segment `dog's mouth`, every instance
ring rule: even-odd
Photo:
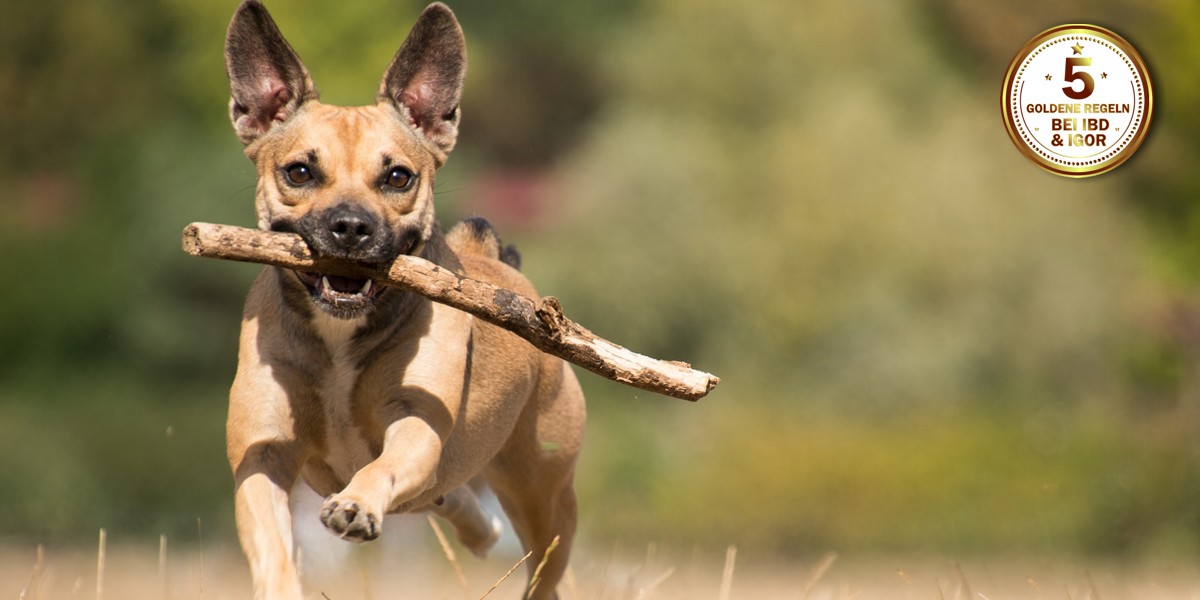
[[[298,279],[308,290],[313,299],[320,307],[333,316],[340,318],[353,318],[361,314],[372,305],[384,287],[369,279],[359,279],[327,274],[294,271]]]
[[[340,319],[353,319],[363,315],[375,305],[379,297],[388,292],[386,287],[366,278],[356,278],[317,272],[292,271],[298,280],[307,290],[314,304],[325,313]],[[378,267],[391,263],[396,256],[417,254],[422,250],[421,235],[416,229],[403,234],[397,247],[391,253],[367,256],[344,256],[340,258]],[[319,238],[313,239],[301,233],[306,242],[320,254],[331,258],[336,257],[336,253],[324,253],[319,250],[322,246]],[[283,230],[283,226],[273,226],[272,230]]]

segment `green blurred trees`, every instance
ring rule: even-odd
[[[1157,251],[1162,231],[1143,213],[1141,181],[1161,172],[1156,145],[1191,131],[1164,111],[1143,157],[1106,177],[1074,182],[1031,169],[999,127],[995,96],[1010,55],[965,70],[953,47],[938,44],[929,13],[957,7],[759,2],[752,9],[720,3],[663,0],[623,37],[608,66],[614,94],[591,139],[568,158],[561,188],[571,191],[575,221],[529,256],[574,243],[587,262],[528,266],[594,329],[652,353],[691,360],[723,376],[724,384],[699,407],[644,407],[630,391],[606,388],[591,395],[595,427],[589,492],[599,500],[615,489],[633,513],[595,515],[600,529],[661,530],[665,537],[716,544],[732,539],[787,552],[829,548],[954,550],[1191,551],[1200,540],[1198,418],[1185,331],[1166,318],[1177,303],[1189,304],[1193,284],[1162,277],[1182,257]],[[1012,48],[1042,29],[1033,8]],[[1125,32],[1135,40],[1151,37],[1149,26]]]
[[[1144,51],[1160,92],[1154,132],[1137,158],[1106,176],[1076,182],[1041,173],[1012,149],[998,117],[996,98],[1011,51],[1062,14],[1035,2],[1022,11],[951,1],[822,4],[766,0],[750,6],[698,1],[492,3],[472,0],[453,4],[467,32],[470,54],[463,141],[439,182],[442,217],[490,208],[471,197],[481,181],[519,173],[558,190],[547,219],[506,229],[543,293],[559,295],[574,319],[640,352],[689,361],[724,378],[716,392],[696,406],[651,396],[583,374],[594,421],[580,478],[587,538],[664,539],[788,552],[887,550],[1195,551],[1200,539],[1200,468],[1195,256],[1197,120],[1189,110],[1199,90],[1189,74],[1200,36],[1189,4],[1100,2],[1082,15],[1117,28]],[[194,261],[178,251],[179,230],[191,220],[250,224],[254,172],[228,129],[221,45],[232,4],[163,0],[132,9],[107,0],[16,5],[0,27],[0,98],[13,109],[0,116],[0,280],[7,282],[0,310],[0,539],[89,539],[98,526],[131,533],[192,532],[198,515],[228,535],[230,488],[221,433],[241,301],[254,267]],[[329,102],[363,104],[421,6],[377,1],[346,4],[277,0],[269,5]]]

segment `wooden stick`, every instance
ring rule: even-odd
[[[421,258],[402,255],[389,266],[372,266],[352,262],[315,257],[300,236],[218,224],[192,223],[183,230],[183,250],[194,256],[267,264],[291,269],[360,278],[368,278],[380,283],[414,292],[463,311],[515,333],[540,349],[609,379],[645,390],[692,401],[702,398],[720,382],[716,376],[693,369],[686,363],[660,360],[644,356],[599,337],[566,317],[558,300],[551,295],[534,300],[488,283],[459,275]]]
[[[427,513],[427,519],[444,554],[452,566],[463,592],[465,600],[470,600],[470,587],[464,573],[453,549],[437,522],[435,516],[431,513]]]

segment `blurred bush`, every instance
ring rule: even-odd
[[[1010,55],[965,73],[948,42],[931,43],[930,7],[758,2],[755,7],[663,0],[622,38],[607,67],[613,96],[590,137],[563,165],[561,187],[573,200],[572,219],[530,257],[573,244],[587,261],[528,265],[592,328],[656,355],[685,358],[722,375],[724,384],[699,407],[645,407],[626,390],[604,388],[591,394],[595,427],[588,489],[598,503],[616,493],[630,512],[594,514],[600,531],[662,531],[667,538],[717,544],[734,538],[790,553],[825,548],[895,549],[1129,551],[1164,545],[1194,550],[1198,539],[1196,401],[1186,381],[1197,364],[1178,351],[1195,344],[1167,313],[1189,314],[1190,294],[1162,277],[1178,257],[1157,252],[1158,227],[1143,214],[1137,182],[1162,169],[1145,156],[1107,177],[1079,181],[1057,178],[1028,167],[997,124],[996,93]],[[1157,137],[1145,150],[1182,133],[1169,113],[1159,115]],[[1013,48],[1042,28],[1029,16],[1029,29],[1010,40]]]
[[[468,36],[471,64],[461,145],[438,181],[442,218],[480,211],[521,247],[530,276],[596,332],[647,354],[689,361],[722,377],[723,384],[698,406],[651,396],[584,374],[593,422],[580,479],[587,539],[663,539],[789,553],[833,551],[959,551],[1195,552],[1200,544],[1200,400],[1196,380],[1200,318],[1193,238],[1197,120],[1189,110],[1198,93],[1186,60],[1200,44],[1189,4],[1100,2],[1066,10],[1030,2],[1020,11],[947,0],[887,4],[762,1],[746,7],[708,0],[631,0],[610,4],[469,1],[454,4]],[[133,535],[192,532],[199,516],[216,535],[231,535],[230,487],[221,434],[242,298],[255,267],[193,261],[178,251],[179,229],[192,220],[250,224],[254,172],[228,129],[221,46],[230,5],[162,0],[131,11],[108,0],[22,4],[0,27],[0,99],[15,109],[0,116],[0,258],[0,502],[0,539],[89,540],[98,526]],[[1137,158],[1105,176],[1076,182],[1042,173],[1014,151],[998,118],[997,95],[1010,54],[1037,31],[1069,19],[1113,25],[1147,55],[1162,100],[1152,135]],[[370,102],[377,80],[421,6],[375,1],[334,7],[311,0],[275,1],[269,6],[329,102]]]

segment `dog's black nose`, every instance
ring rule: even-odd
[[[373,237],[378,229],[378,224],[375,216],[369,212],[349,204],[342,204],[330,210],[325,217],[326,226],[334,243],[346,252],[351,252],[362,249]]]

